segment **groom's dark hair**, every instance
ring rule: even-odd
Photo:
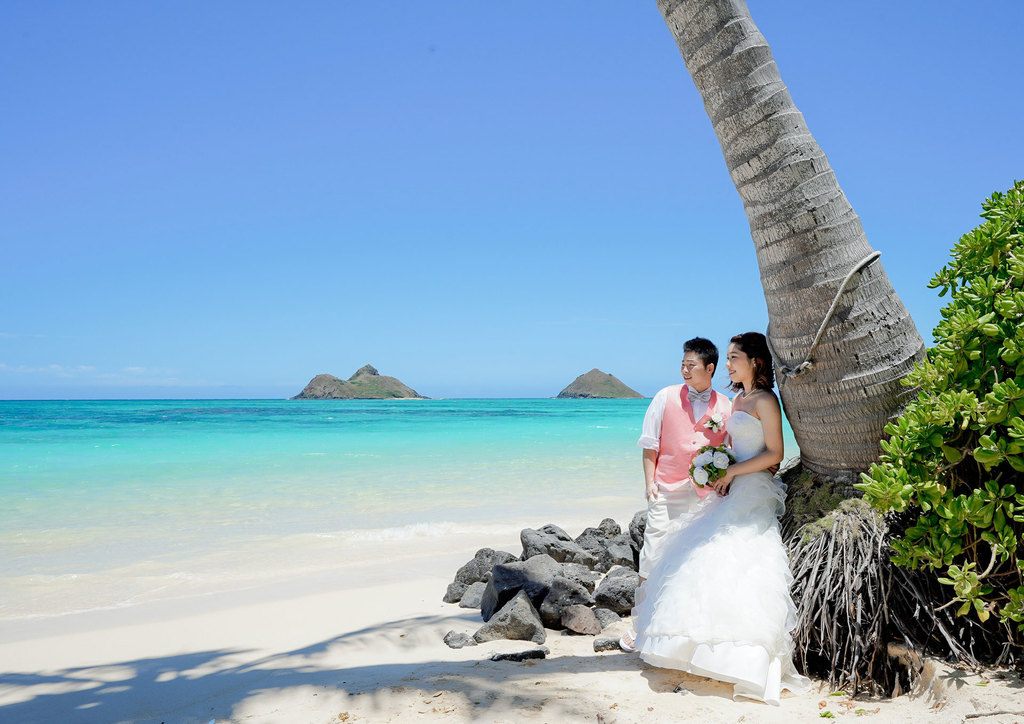
[[[714,363],[716,370],[719,360],[719,353],[717,347],[708,339],[699,337],[695,337],[685,342],[683,346],[684,355],[688,352],[693,352],[700,358],[705,367]]]

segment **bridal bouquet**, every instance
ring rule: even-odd
[[[735,458],[725,445],[715,446],[707,446],[701,447],[691,464],[690,471],[690,478],[694,484],[702,487],[721,478],[731,463],[735,462]]]

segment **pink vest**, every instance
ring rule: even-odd
[[[692,408],[687,395],[687,385],[682,385],[668,393],[661,429],[659,446],[654,479],[663,488],[669,490],[677,489],[690,482],[690,465],[701,447],[708,445],[720,446],[726,438],[725,424],[731,411],[731,402],[724,396],[712,390],[707,411],[701,419],[694,421]],[[705,426],[715,412],[722,414],[722,425],[716,432]],[[710,487],[693,486],[695,491],[701,499],[713,491]]]

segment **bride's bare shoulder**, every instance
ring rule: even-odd
[[[779,400],[772,390],[761,389],[756,397],[758,398],[753,401],[758,412],[758,416],[763,418],[766,414],[772,415],[777,415],[781,414],[781,408]]]

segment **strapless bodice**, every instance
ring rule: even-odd
[[[747,412],[733,410],[727,424],[727,430],[731,439],[732,450],[739,463],[752,458],[761,453],[766,449],[762,424],[760,420]]]

